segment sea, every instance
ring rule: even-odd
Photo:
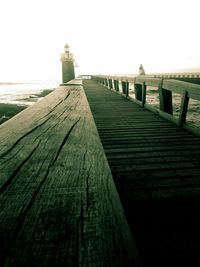
[[[0,103],[11,104],[13,104],[25,106],[29,106],[31,105],[40,99],[40,98],[41,97],[37,96],[45,90],[52,90],[56,89],[59,85],[59,82],[51,81],[27,81],[25,82],[0,82]]]

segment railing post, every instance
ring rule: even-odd
[[[108,80],[109,79],[105,78],[104,83],[107,88],[108,85]]]
[[[139,84],[134,83],[135,97],[137,100],[142,101],[142,86],[143,85]]]
[[[108,80],[109,84],[109,88],[112,89],[113,88],[112,79],[109,78]]]
[[[178,122],[178,125],[181,126],[183,125],[184,122],[185,124],[187,113],[189,101],[188,93],[186,90],[182,96],[181,104],[181,108]]]
[[[163,111],[170,114],[173,114],[172,97],[172,92],[168,90],[162,89],[163,106]]]
[[[129,94],[129,83],[126,79],[126,81],[121,81],[122,85],[122,92],[127,98]]]
[[[146,86],[145,82],[143,82],[142,87],[142,106],[143,108],[146,102]]]
[[[125,94],[126,94],[126,85],[125,81],[121,81],[122,87],[122,93]]]
[[[128,80],[125,82],[126,86],[126,97],[130,96],[129,95],[129,84]]]
[[[160,106],[160,110],[165,112],[169,114],[173,114],[172,96],[172,92],[163,88],[163,80],[161,80],[161,82],[159,86],[159,94]]]
[[[118,92],[119,90],[119,80],[116,80],[117,90]]]
[[[116,80],[114,78],[114,87],[115,91],[117,91],[116,86],[117,88],[116,84]]]
[[[114,80],[114,89],[117,91],[119,91],[119,81],[118,80]]]

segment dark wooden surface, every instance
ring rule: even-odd
[[[37,267],[44,266],[52,267],[65,266],[139,266],[138,255],[114,184],[109,166],[101,143],[82,87],[80,82],[75,81],[66,86],[61,87],[34,105],[0,126],[0,266],[25,267],[33,266]]]
[[[200,246],[200,137],[195,135],[156,115],[99,84],[92,80],[88,80],[83,82],[85,90],[95,121],[113,176],[116,185],[134,238],[142,260],[143,266],[200,266],[200,260],[199,256]]]

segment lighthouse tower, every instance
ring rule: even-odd
[[[139,75],[145,75],[145,71],[142,64],[141,64],[139,68]]]
[[[67,43],[64,47],[64,53],[61,54],[62,70],[62,83],[66,83],[71,80],[75,78],[74,63],[74,61],[72,53],[70,53],[70,49]]]

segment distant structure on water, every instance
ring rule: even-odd
[[[145,71],[142,64],[141,64],[139,68],[139,75],[145,75]]]

